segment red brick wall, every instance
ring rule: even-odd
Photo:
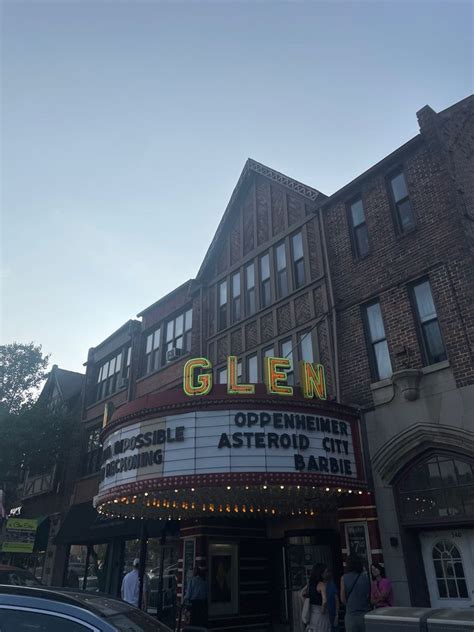
[[[376,297],[380,300],[393,369],[402,369],[406,356],[398,354],[405,345],[410,351],[410,366],[421,367],[422,360],[407,288],[408,283],[424,275],[429,277],[449,360],[459,386],[472,382],[474,377],[469,348],[473,340],[472,279],[473,261],[470,253],[453,183],[443,154],[437,150],[437,145],[421,138],[409,150],[364,179],[360,184],[348,188],[347,194],[324,211],[332,278],[338,313],[338,335],[342,393],[343,402],[369,403],[371,378],[361,317],[360,305]],[[416,221],[416,230],[400,237],[395,231],[385,177],[391,168],[403,164]],[[370,254],[364,260],[355,260],[351,249],[346,207],[346,202],[357,193],[362,195],[369,236]]]

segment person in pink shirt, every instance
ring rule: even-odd
[[[371,566],[372,579],[371,590],[371,603],[375,609],[385,607],[389,607],[393,606],[393,592],[392,583],[389,579],[385,577],[385,572],[383,567],[380,564],[374,563]]]

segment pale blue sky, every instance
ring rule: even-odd
[[[473,82],[473,5],[469,1],[275,2],[53,2],[2,1],[2,76],[2,342],[35,340],[62,367],[80,371],[88,351],[128,319],[196,273],[248,156],[330,194],[417,133],[416,111],[427,103],[438,111],[470,94]]]

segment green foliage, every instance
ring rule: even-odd
[[[1,412],[5,414],[18,414],[22,411],[32,406],[39,393],[39,387],[44,380],[49,359],[49,355],[43,355],[41,345],[35,346],[33,342],[25,344],[15,342],[7,345],[0,345],[0,404]]]

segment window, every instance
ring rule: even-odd
[[[131,355],[131,346],[129,346],[126,350],[125,352],[126,356],[126,362],[124,374],[124,377],[128,379],[130,375]]]
[[[218,383],[221,384],[227,384],[227,369],[225,368],[223,368],[218,370]]]
[[[115,392],[117,389],[122,387],[123,385],[119,379],[122,367],[122,351],[115,356],[101,365],[99,369],[97,383],[96,400],[100,400]]]
[[[412,294],[416,308],[417,324],[421,339],[424,359],[427,364],[431,364],[445,360],[447,356],[441,334],[437,314],[432,295],[430,284],[427,279],[413,286],[412,287]]]
[[[387,343],[385,333],[381,310],[378,300],[365,308],[365,323],[369,349],[369,355],[374,379],[378,380],[382,380],[391,376],[392,372],[391,362]]]
[[[312,363],[314,362],[314,358],[312,342],[312,336],[311,331],[299,333],[299,340],[300,360]]]
[[[290,386],[294,384],[294,363],[293,365],[292,338],[286,340],[281,343],[281,357],[290,359],[291,365],[291,369],[287,371],[287,382]]]
[[[256,303],[255,280],[255,267],[254,263],[250,263],[252,264],[247,265],[245,269],[246,288],[245,303],[246,315],[249,316],[255,313],[256,309]]]
[[[352,202],[349,207],[349,219],[351,240],[353,248],[354,254],[357,258],[362,258],[368,255],[369,251],[368,234],[363,205],[361,197]]]
[[[389,177],[390,185],[395,212],[395,217],[398,230],[401,233],[405,233],[413,229],[415,225],[413,211],[409,197],[404,172],[399,170],[398,172]]]
[[[448,518],[474,517],[474,463],[447,455],[436,455],[430,457],[420,464],[415,465],[398,485],[398,491],[403,519],[407,521],[422,520],[426,518]]]
[[[160,336],[160,327],[153,332],[149,334],[146,338],[145,359],[145,373],[148,374],[158,369],[159,365]]]
[[[97,426],[88,430],[85,442],[85,453],[82,462],[82,475],[85,476],[98,472],[100,468],[100,463],[102,450],[100,442],[100,438],[101,426]]]
[[[241,291],[240,272],[238,272],[233,275],[231,280],[232,288],[232,322],[240,321],[241,315]]]
[[[456,545],[452,542],[448,540],[441,540],[432,548],[432,557],[439,596],[440,598],[459,599],[468,599],[469,597],[462,559],[460,552]]]
[[[189,352],[191,348],[192,316],[192,309],[190,309],[171,320],[166,323],[166,335],[165,354],[166,354],[173,349],[180,349],[182,353]],[[166,360],[168,362],[167,357]]]
[[[265,375],[265,358],[268,357],[274,357],[274,348],[275,347],[272,346],[265,348],[262,353],[262,367],[263,365],[262,375]]]
[[[247,373],[248,383],[253,384],[258,383],[258,365],[257,354],[253,354],[247,358]]]
[[[271,291],[270,268],[270,259],[268,253],[261,257],[260,262],[260,283],[261,281],[260,295],[261,307],[264,308],[271,304]]]
[[[276,247],[275,252],[276,261],[277,281],[277,294],[279,298],[286,296],[288,293],[288,278],[287,271],[286,256],[285,243],[281,243]]]
[[[300,232],[292,236],[292,249],[293,263],[294,285],[295,288],[299,288],[303,286],[305,282],[305,269],[304,264],[303,243],[302,236],[301,232]]]
[[[28,608],[24,609],[6,608],[3,605],[0,609],[0,615],[1,629],[6,631],[25,632],[89,632],[98,629],[87,623],[79,621],[77,618],[66,614],[52,612],[47,614],[33,610]]]
[[[226,328],[227,324],[227,281],[222,281],[218,286],[218,326],[219,330]]]

